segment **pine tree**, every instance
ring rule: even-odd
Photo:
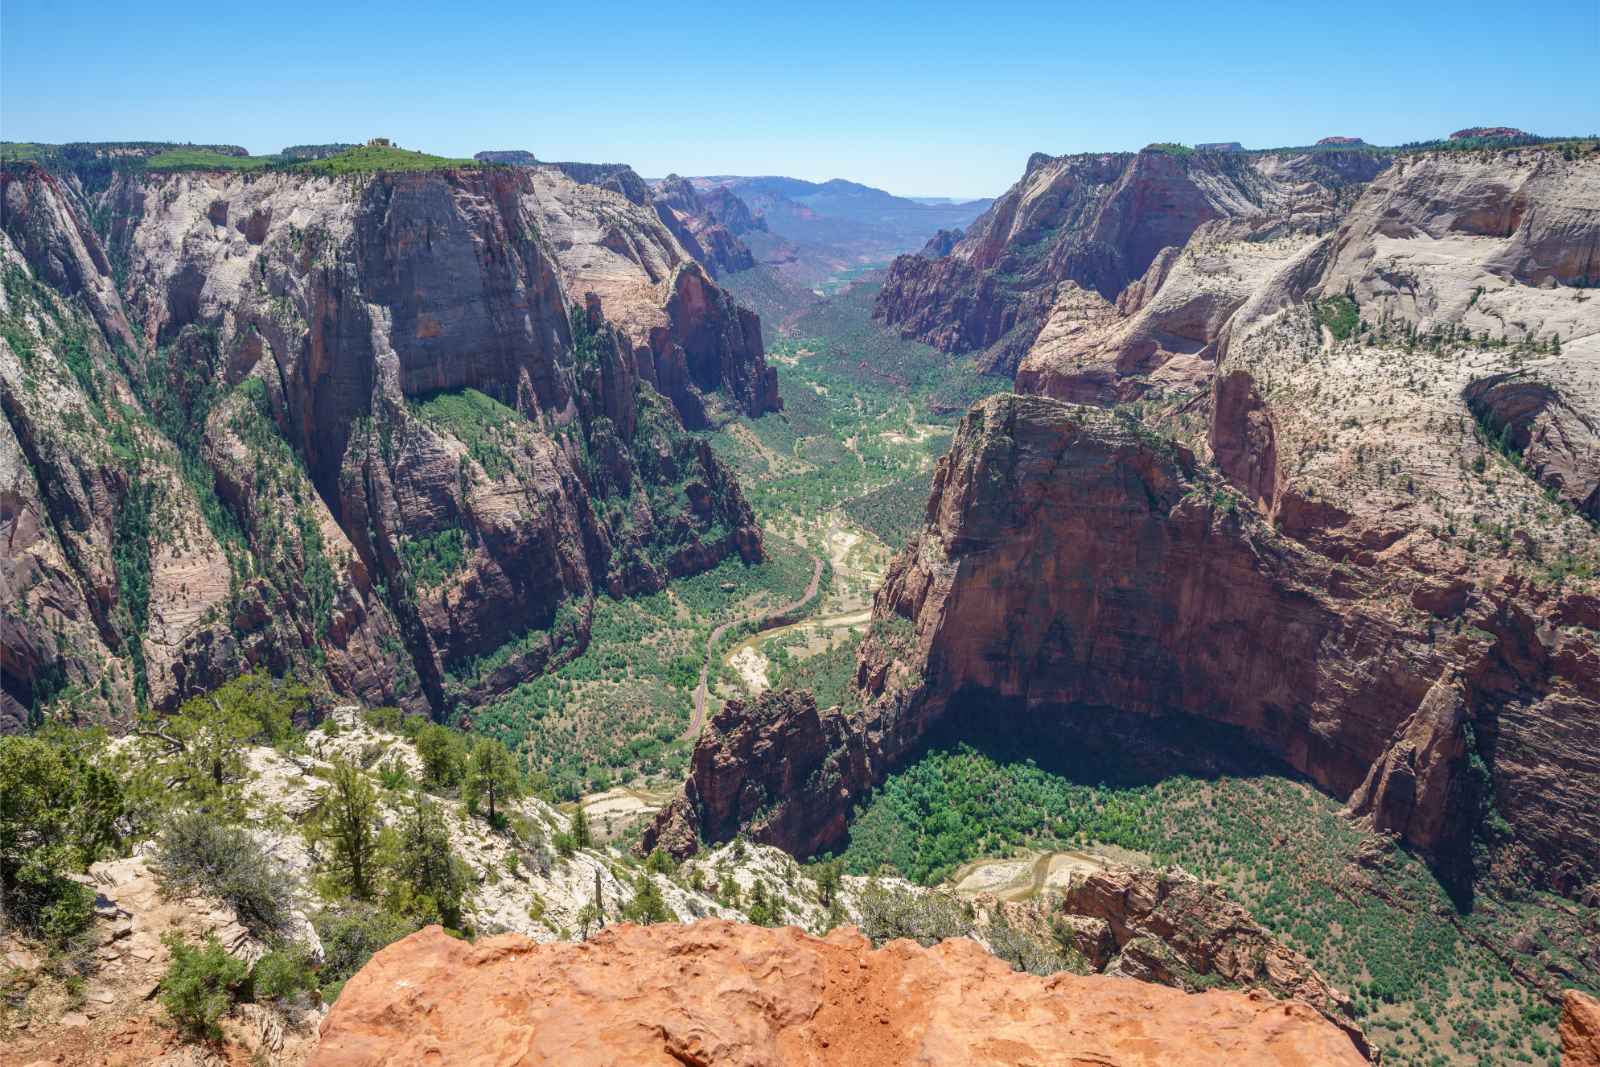
[[[498,805],[505,800],[514,799],[522,794],[522,783],[514,762],[504,743],[494,738],[479,739],[472,751],[468,766],[464,790],[464,798],[470,811],[476,810],[480,802],[487,802],[487,817],[492,824],[498,820]]]
[[[333,870],[354,898],[365,900],[372,896],[372,878],[379,835],[377,794],[369,779],[358,767],[343,759],[336,759],[332,764],[330,783],[321,793],[315,835],[331,844]]]

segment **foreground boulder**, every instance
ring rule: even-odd
[[[1600,1067],[1600,999],[1570,988],[1565,993],[1560,1027],[1564,1067]]]
[[[1304,1004],[1233,992],[1189,994],[1132,980],[1059,974],[1047,979],[1018,973],[968,940],[952,940],[927,950],[902,940],[875,951],[858,932],[842,928],[819,940],[792,928],[777,930],[711,920],[690,926],[615,927],[588,943],[539,945],[511,935],[467,945],[432,926],[382,951],[347,985],[324,1028],[314,1067],[436,1062],[457,1065],[707,1064],[734,1065],[1093,1063],[1108,1066],[1157,1064],[1362,1064],[1367,1062],[1345,1035]]]

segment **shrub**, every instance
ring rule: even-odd
[[[460,734],[440,724],[430,723],[419,730],[414,741],[423,769],[424,782],[430,786],[441,789],[450,789],[459,785],[465,768],[465,743]]]
[[[198,893],[215,897],[233,907],[241,923],[263,938],[283,931],[290,923],[290,908],[280,888],[284,879],[259,843],[246,830],[217,822],[204,812],[186,812],[176,816],[159,839],[152,866],[164,894],[173,895]]]
[[[73,743],[46,737],[0,737],[0,913],[24,931],[59,946],[87,928],[92,918],[93,894],[66,876],[83,868],[118,842],[117,823],[125,808],[122,790],[115,778],[94,764]]]
[[[324,960],[320,973],[324,997],[330,1001],[336,997],[340,987],[378,951],[420,928],[419,924],[391,912],[366,904],[352,902],[320,912],[312,921],[324,948]]]
[[[522,783],[514,762],[504,743],[495,738],[485,737],[478,740],[472,749],[465,776],[464,797],[469,811],[476,811],[480,802],[487,802],[487,818],[492,823],[497,822],[499,804],[522,795]]]
[[[258,960],[251,974],[251,988],[255,1000],[287,1000],[301,993],[313,992],[318,988],[314,961],[304,951],[279,949],[269,952]]]
[[[667,906],[658,886],[649,873],[641,873],[636,883],[635,894],[621,909],[622,920],[643,924],[670,922],[676,917]]]
[[[414,794],[400,824],[394,855],[389,867],[391,877],[385,896],[390,910],[421,922],[439,922],[450,927],[459,927],[461,919],[461,905],[468,888],[468,871],[452,850],[448,834],[438,807],[420,794]]]
[[[954,898],[941,892],[916,893],[872,881],[864,888],[858,901],[862,932],[877,944],[898,938],[910,938],[927,947],[948,938],[965,935],[973,928],[969,910]]]
[[[171,953],[171,961],[160,983],[160,1001],[179,1027],[198,1037],[213,1038],[221,1035],[216,1023],[229,1010],[246,978],[247,968],[243,962],[231,956],[213,935],[197,948],[176,934],[169,934],[163,939]]]

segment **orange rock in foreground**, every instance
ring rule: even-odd
[[[1563,1052],[1563,1067],[1600,1067],[1600,999],[1574,989],[1565,991],[1560,1029]]]
[[[436,1063],[462,1067],[561,1064],[756,1067],[1090,1063],[1107,1067],[1163,1064],[1302,1067],[1366,1064],[1346,1036],[1305,1004],[1218,990],[1196,995],[1127,979],[1061,974],[1046,979],[1018,973],[969,940],[952,940],[928,950],[901,940],[876,951],[857,931],[841,928],[821,940],[791,928],[774,930],[722,921],[704,921],[691,925],[617,926],[582,944],[537,944],[513,934],[467,944],[431,926],[385,949],[348,983],[327,1021],[311,1067]]]

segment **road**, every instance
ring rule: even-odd
[[[708,688],[708,676],[713,653],[717,643],[731,627],[758,619],[784,618],[799,611],[818,594],[824,561],[819,557],[813,557],[814,566],[812,575],[802,597],[791,603],[772,611],[728,621],[715,627],[707,639],[706,653],[693,699],[693,711],[691,722],[683,735],[685,740],[696,741],[703,727],[709,697]]]

